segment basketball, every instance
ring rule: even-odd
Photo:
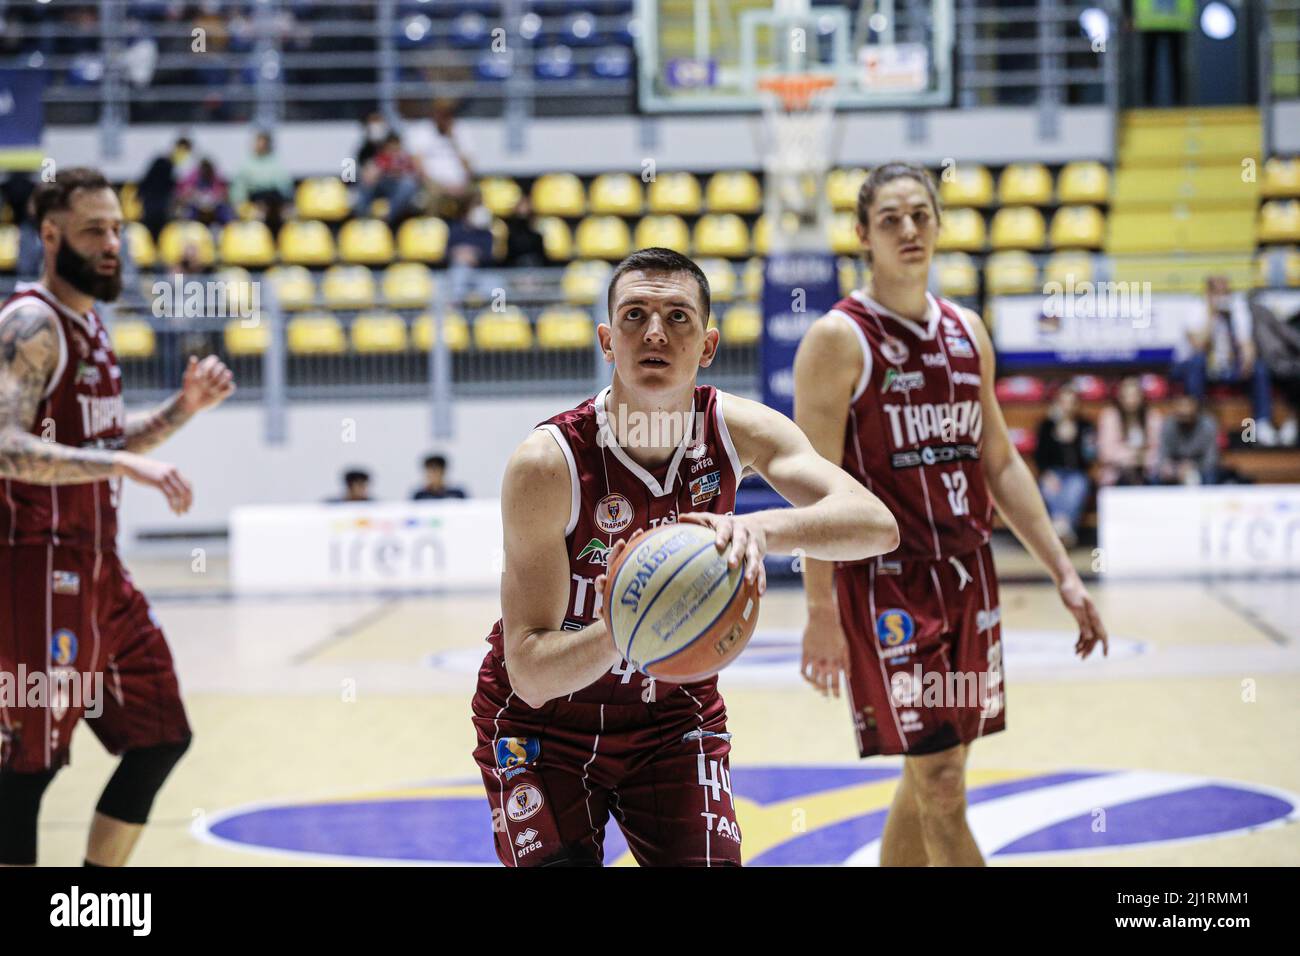
[[[633,665],[651,677],[675,683],[695,682],[713,676],[738,656],[750,639],[758,619],[759,597],[756,584],[744,581],[745,563],[729,569],[725,553],[717,550],[715,531],[701,525],[672,524],[638,533],[608,569],[604,597],[605,618],[616,646]]]

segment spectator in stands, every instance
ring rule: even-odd
[[[1177,396],[1161,430],[1158,471],[1161,481],[1168,484],[1216,484],[1219,480],[1218,426],[1213,416],[1205,409],[1203,400],[1191,394]]]
[[[363,140],[357,154],[357,169],[361,171],[374,156],[378,153],[391,130],[381,111],[376,109],[369,112],[362,121],[363,131]]]
[[[1186,329],[1186,339],[1175,351],[1175,363],[1171,373],[1194,398],[1205,400],[1209,381],[1248,384],[1258,444],[1271,447],[1277,443],[1277,435],[1272,422],[1272,390],[1267,366],[1257,361],[1251,312],[1243,298],[1232,294],[1227,276],[1209,276],[1206,281],[1205,305],[1195,310]]]
[[[293,193],[293,180],[273,153],[273,146],[270,134],[264,131],[256,134],[253,153],[240,168],[231,182],[230,197],[236,208],[249,201],[254,205],[257,217],[265,221],[271,231],[277,234],[282,223],[284,206],[291,201]]]
[[[1289,407],[1290,416],[1278,430],[1279,445],[1296,446],[1299,439],[1296,415],[1300,410],[1300,311],[1285,321],[1268,308],[1257,302],[1251,306],[1255,337],[1259,353],[1258,361],[1266,365],[1273,384],[1282,392]]]
[[[38,278],[43,266],[42,245],[33,221],[33,211],[29,203],[35,190],[35,183],[30,173],[25,171],[16,171],[8,174],[0,185],[0,205],[7,204],[13,213],[13,222],[19,229],[18,250],[16,269],[18,280],[34,280]]]
[[[177,184],[176,194],[177,202],[181,215],[208,225],[228,223],[234,216],[230,205],[228,184],[220,175],[210,159],[204,158],[198,163],[197,167]]]
[[[452,498],[463,499],[468,497],[465,491],[458,487],[448,486],[445,482],[447,459],[442,455],[435,454],[425,457],[423,464],[425,475],[424,485],[414,492],[412,500],[427,500]]]
[[[432,121],[411,124],[408,130],[408,146],[419,165],[431,198],[432,211],[445,216],[449,215],[448,207],[464,202],[474,190],[474,178],[470,145],[461,126],[456,123],[456,105],[452,100],[436,99],[432,106]]]
[[[486,269],[495,263],[495,238],[491,230],[492,216],[483,204],[475,202],[461,219],[452,222],[449,228],[448,243],[448,279],[453,303],[463,303],[472,291],[483,298],[490,298],[493,289],[501,286],[499,277]]]
[[[359,216],[369,216],[372,202],[377,198],[387,198],[389,205],[387,220],[391,226],[396,226],[408,211],[420,187],[417,167],[411,157],[403,150],[400,135],[391,131],[385,138],[380,149],[361,170],[361,182],[354,213]]]
[[[1098,422],[1098,456],[1100,467],[1098,479],[1101,485],[1142,485],[1157,481],[1158,457],[1162,418],[1159,411],[1147,405],[1138,377],[1130,376],[1120,382],[1114,401],[1101,412]]]
[[[1046,417],[1039,427],[1035,456],[1041,490],[1055,529],[1065,545],[1071,547],[1077,543],[1079,522],[1090,491],[1088,468],[1095,454],[1094,430],[1090,422],[1080,417],[1078,393],[1072,385],[1066,384],[1059,389]]]
[[[547,265],[544,238],[536,227],[528,198],[523,196],[510,216],[505,219],[507,230],[507,248],[504,265],[511,268],[528,267],[543,267]]]
[[[137,186],[137,193],[142,209],[141,220],[156,241],[162,228],[173,217],[176,183],[192,168],[193,152],[192,142],[188,138],[182,137],[177,139],[170,153],[162,154],[154,159]]]
[[[365,470],[354,468],[343,473],[344,491],[340,497],[327,499],[327,503],[346,503],[369,502],[373,501],[370,492],[370,474]]]

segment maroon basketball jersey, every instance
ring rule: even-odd
[[[110,449],[124,448],[126,414],[122,395],[121,372],[104,326],[93,310],[83,317],[70,310],[39,283],[19,283],[14,294],[0,308],[0,320],[22,305],[42,307],[54,317],[59,337],[59,357],[30,431],[39,437],[75,447]],[[79,484],[38,485],[5,478],[0,493],[0,545],[50,544],[101,550],[115,549],[116,514],[121,478]]]
[[[900,560],[938,560],[971,552],[989,540],[993,508],[980,463],[982,430],[981,371],[977,340],[957,305],[927,295],[929,307],[924,327],[890,311],[857,290],[830,310],[854,328],[864,357],[864,369],[852,395],[841,466],[880,498],[898,520],[902,544],[887,557]]]
[[[679,514],[692,512],[733,513],[741,467],[724,419],[722,395],[710,385],[695,389],[694,417],[669,463],[651,472],[635,462],[617,442],[605,415],[609,388],[573,409],[560,414],[537,426],[551,434],[567,460],[572,490],[570,512],[566,528],[570,584],[563,629],[576,631],[600,618],[604,596],[595,589],[595,578],[605,570],[608,553],[615,542],[632,537],[637,531],[676,521]],[[672,693],[685,705],[715,691],[717,677],[692,685],[663,685],[661,694],[654,686],[655,681],[624,662],[597,681],[567,698],[571,702],[601,704],[656,703]],[[503,655],[502,623],[498,621],[488,639],[498,662]]]

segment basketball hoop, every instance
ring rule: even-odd
[[[808,74],[788,74],[761,78],[758,85],[761,90],[772,93],[781,100],[786,113],[808,109],[813,96],[834,87],[836,82],[833,77]]]
[[[785,73],[760,78],[756,85],[763,94],[764,135],[761,150],[767,182],[765,193],[765,211],[772,225],[772,251],[826,248],[829,210],[825,194],[825,180],[832,158],[831,137],[836,79],[829,75],[806,73]],[[792,232],[783,225],[792,221],[798,223]]]

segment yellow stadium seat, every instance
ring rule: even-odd
[[[137,267],[143,269],[150,269],[156,264],[157,254],[152,236],[147,227],[139,222],[125,222],[123,232],[125,245],[127,246],[129,254]]]
[[[711,213],[728,213],[755,214],[760,212],[763,200],[761,187],[756,177],[747,171],[726,171],[716,173],[709,178],[705,190],[705,205]]]
[[[1262,243],[1280,243],[1300,241],[1300,200],[1270,200],[1261,206],[1258,222],[1258,240]]]
[[[143,213],[142,204],[139,198],[137,184],[128,182],[123,184],[119,191],[119,199],[123,212],[123,219],[128,222],[138,221]]]
[[[707,256],[720,256],[730,258],[740,258],[748,255],[750,242],[748,230],[743,219],[732,213],[703,215],[697,222],[694,231],[694,247],[698,255]]]
[[[1057,252],[1049,257],[1044,267],[1043,278],[1044,284],[1054,282],[1058,283],[1064,288],[1092,281],[1095,270],[1093,255],[1088,252]]]
[[[623,259],[631,250],[631,240],[628,227],[624,220],[615,216],[603,215],[584,218],[578,225],[575,238],[577,254],[583,258],[602,259]]]
[[[296,311],[310,308],[315,304],[316,294],[315,282],[310,271],[303,266],[297,265],[276,266],[265,273],[265,277],[273,286],[280,308],[289,311]]]
[[[338,238],[340,259],[345,262],[369,265],[386,265],[394,259],[393,237],[387,223],[378,219],[353,219],[344,223],[340,230]]]
[[[1039,163],[1014,163],[1004,168],[998,179],[998,194],[999,202],[1004,205],[1047,205],[1052,202],[1053,186],[1051,175],[1045,166]]]
[[[113,350],[119,358],[130,359],[151,357],[154,353],[155,347],[155,336],[153,328],[146,322],[138,320],[117,320],[110,328]]]
[[[1100,210],[1092,206],[1067,206],[1059,208],[1052,219],[1050,233],[1050,244],[1056,248],[1077,248],[1100,249],[1104,243],[1105,233],[1105,220]]]
[[[650,183],[648,199],[650,212],[657,214],[672,214],[695,215],[701,212],[702,199],[699,182],[692,174],[685,172],[659,173]]]
[[[1057,188],[1058,201],[1063,204],[1090,204],[1103,205],[1109,202],[1110,184],[1110,173],[1104,165],[1096,161],[1076,161],[1069,163],[1062,169],[1058,179]]]
[[[762,324],[762,313],[757,305],[746,303],[732,305],[724,315],[720,330],[722,343],[729,346],[746,346],[755,344],[761,336]]]
[[[158,247],[159,258],[164,265],[171,266],[178,265],[188,249],[199,268],[206,269],[214,263],[215,251],[212,236],[208,228],[200,223],[192,221],[173,221],[166,224],[160,233]]]
[[[537,342],[540,347],[546,349],[593,349],[594,337],[594,326],[590,314],[584,310],[569,306],[557,306],[545,309],[539,316],[537,323]]]
[[[508,307],[504,311],[484,310],[476,316],[473,326],[473,337],[476,348],[487,351],[505,351],[526,350],[532,347],[533,341],[532,330],[528,319],[518,307]]]
[[[286,325],[286,336],[289,353],[295,355],[320,355],[345,353],[347,346],[346,338],[342,324],[334,316],[324,313],[310,313],[291,318]]]
[[[326,270],[321,280],[321,294],[326,307],[335,310],[352,310],[368,308],[374,305],[376,298],[376,283],[371,271],[367,266],[353,265],[335,265]]]
[[[1255,287],[1273,287],[1281,285],[1292,288],[1300,286],[1300,250],[1295,247],[1284,248],[1276,247],[1260,252],[1256,258]]]
[[[0,272],[11,272],[15,270],[17,265],[19,246],[19,228],[11,224],[0,225]]]
[[[728,260],[715,258],[703,258],[695,260],[705,274],[710,288],[711,300],[715,303],[731,301],[735,296],[737,284],[735,272]]]
[[[746,262],[742,275],[742,286],[743,298],[750,301],[760,300],[763,289],[765,264],[763,258],[753,257]]]
[[[841,212],[832,214],[829,230],[829,240],[830,250],[837,255],[853,255],[861,253],[863,247],[856,230],[857,220],[855,214],[848,212]]]
[[[941,295],[952,297],[967,297],[979,295],[979,277],[978,272],[970,256],[964,252],[955,251],[935,255],[934,268]]]
[[[846,256],[837,259],[837,273],[839,292],[840,296],[847,296],[860,286],[859,262],[854,258]]]
[[[759,217],[755,224],[753,234],[753,252],[760,256],[767,256],[772,248],[773,225],[765,213]],[[787,213],[781,226],[783,233],[792,234],[797,228],[797,219],[793,213]]]
[[[846,170],[840,169],[832,170],[827,177],[827,194],[832,210],[839,212],[855,212],[859,193],[868,175],[868,171],[860,168]]]
[[[567,303],[579,305],[589,305],[597,301],[605,292],[612,268],[607,262],[596,260],[576,260],[565,267],[561,280],[561,288]]]
[[[516,209],[522,197],[522,191],[517,182],[507,177],[488,177],[481,180],[478,185],[483,203],[494,216],[505,217],[512,215]]]
[[[992,204],[994,195],[992,175],[986,167],[971,163],[958,163],[951,166],[947,166],[941,171],[939,187],[941,202],[946,207],[986,207]]]
[[[1294,157],[1287,158],[1273,157],[1265,162],[1263,181],[1261,185],[1261,195],[1265,198],[1285,198],[1300,197],[1300,158]]]
[[[281,261],[288,264],[296,264],[308,266],[326,266],[333,262],[335,253],[333,236],[324,222],[317,220],[300,220],[287,222],[281,229],[279,235],[279,247]]]
[[[390,308],[411,309],[428,307],[433,296],[435,287],[433,276],[429,268],[421,263],[413,262],[401,262],[390,265],[383,273],[382,282],[383,299]]]
[[[221,294],[225,295],[224,304],[217,306],[222,315],[235,313],[242,316],[260,311],[262,307],[260,288],[260,282],[255,282],[248,271],[241,267],[228,266],[219,271],[216,278],[221,287]]]
[[[947,209],[943,214],[937,244],[938,249],[944,251],[959,251],[978,252],[983,250],[985,243],[985,225],[983,217],[977,210],[968,208]]]
[[[690,239],[689,228],[680,216],[669,214],[647,216],[640,220],[636,226],[634,242],[636,248],[659,247],[667,248],[685,255],[690,254]]]
[[[573,239],[571,231],[565,219],[553,216],[538,217],[536,224],[538,230],[543,237],[544,249],[546,256],[550,261],[561,262],[567,261],[573,257]]]
[[[1038,269],[1032,257],[1026,252],[1017,250],[992,253],[985,264],[985,276],[987,291],[992,294],[1018,294],[1039,291]]]
[[[337,177],[304,178],[296,187],[294,203],[297,215],[304,220],[318,220],[326,222],[337,222],[349,217],[351,210],[351,203],[346,185]]]
[[[220,260],[226,264],[262,269],[274,263],[276,256],[275,244],[271,232],[264,223],[257,221],[229,222],[221,231],[219,243]]]
[[[351,327],[351,341],[353,350],[358,353],[392,353],[404,351],[407,347],[407,332],[405,323],[397,314],[389,312],[368,312],[357,316]]]
[[[432,217],[410,218],[399,227],[397,239],[399,256],[402,260],[429,263],[437,263],[442,261],[446,254],[448,235],[448,227],[443,220]]]
[[[627,173],[607,173],[599,176],[591,183],[589,194],[590,211],[594,214],[629,216],[638,216],[643,212],[644,200],[641,180]]]
[[[223,337],[226,354],[232,357],[255,356],[263,354],[269,345],[270,335],[270,322],[261,317],[254,323],[238,319],[233,319],[224,324]]]
[[[446,311],[443,320],[443,329],[448,349],[453,352],[460,352],[468,348],[470,338],[466,319],[457,311]],[[431,349],[434,341],[434,323],[431,313],[425,313],[420,315],[412,325],[411,338],[417,349],[427,352]]]
[[[1004,207],[996,211],[992,220],[990,232],[991,247],[995,249],[1039,249],[1044,245],[1046,237],[1046,226],[1041,212],[1033,207],[1021,206],[1019,207]]]
[[[582,183],[576,175],[569,173],[554,173],[541,176],[535,181],[531,190],[531,203],[534,213],[541,215],[553,215],[571,218],[582,216],[585,212],[585,201]]]

